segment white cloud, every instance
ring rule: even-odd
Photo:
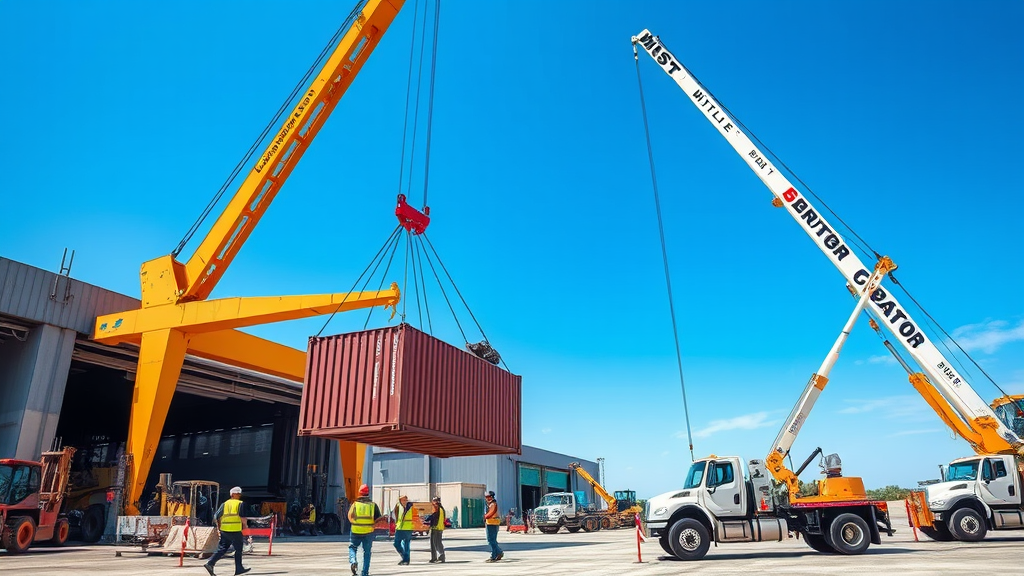
[[[894,356],[890,354],[884,355],[878,355],[872,356],[867,359],[867,363],[872,364],[896,364],[897,362]]]
[[[1008,322],[1001,320],[994,320],[981,323],[962,326],[954,330],[951,335],[964,350],[971,351],[980,350],[987,354],[995,353],[1002,345],[1012,342],[1024,340],[1024,321],[1020,321],[1016,326],[1011,327]]]
[[[543,434],[548,434],[553,431],[552,430],[551,428],[545,428],[541,430],[542,435]]]
[[[697,431],[693,435],[699,438],[706,438],[718,432],[737,430],[750,430],[777,425],[779,420],[768,420],[770,413],[765,411],[743,415],[728,419],[713,420],[706,426],[702,429]],[[675,435],[681,438],[685,438],[685,433],[680,432]]]

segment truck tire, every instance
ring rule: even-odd
[[[559,531],[559,527],[555,526],[554,527],[541,526],[537,528],[543,533],[548,534],[555,534]]]
[[[961,541],[974,542],[981,541],[985,536],[987,532],[987,527],[985,521],[977,511],[972,508],[960,508],[952,513],[949,521],[948,528],[952,536]]]
[[[54,527],[54,531],[50,543],[55,546],[63,546],[69,538],[70,528],[69,522],[67,518],[59,518]]]
[[[8,518],[7,525],[3,527],[2,542],[2,546],[11,554],[18,554],[23,553],[28,550],[34,540],[36,527],[35,522],[29,517],[23,516]]]
[[[668,533],[666,532],[660,536],[658,540],[660,545],[665,552],[670,555],[674,555],[674,553],[670,546],[668,539]]]
[[[684,518],[672,525],[668,532],[668,543],[673,555],[682,560],[698,560],[704,557],[710,548],[711,540],[708,530],[703,524],[694,519]]]
[[[82,541],[89,543],[94,543],[99,541],[103,534],[105,526],[104,505],[95,504],[85,510],[81,522],[81,535]]]
[[[855,555],[862,554],[870,546],[871,536],[866,521],[858,515],[851,513],[843,513],[834,519],[830,524],[826,533],[826,541],[837,553],[847,555]]]
[[[945,523],[941,521],[936,521],[932,527],[920,526],[919,530],[931,539],[940,542],[946,542],[955,540]]]
[[[608,530],[613,528],[613,523],[612,518],[607,516],[600,518],[599,524],[601,529]],[[615,523],[614,527],[618,527],[617,523]]]
[[[575,533],[579,532],[581,528],[578,524],[574,526],[566,526],[567,531],[571,533]]]
[[[596,518],[592,517],[586,517],[581,520],[581,524],[583,531],[588,532],[593,532],[599,529],[599,524]]]
[[[803,534],[803,537],[808,546],[820,553],[829,554],[835,554],[836,550],[827,542],[824,535],[817,535]]]

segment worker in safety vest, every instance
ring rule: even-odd
[[[442,541],[443,531],[445,527],[446,513],[442,506],[440,497],[434,497],[432,500],[433,511],[424,520],[430,527],[430,544],[431,558],[430,563],[445,563],[445,551]]]
[[[363,549],[362,576],[369,576],[369,569],[372,545],[374,538],[374,522],[382,516],[376,504],[369,498],[369,487],[363,483],[359,490],[359,497],[351,506],[348,513],[348,518],[351,525],[351,530],[349,552],[349,557],[351,572],[353,576],[357,575],[358,565],[355,555],[360,545]]]
[[[215,576],[214,566],[227,552],[229,548],[234,548],[235,576],[249,572],[252,568],[242,568],[242,560],[243,536],[242,531],[246,521],[244,519],[246,515],[241,498],[242,488],[237,486],[230,489],[230,499],[221,504],[215,514],[220,533],[219,546],[217,551],[204,566],[207,571],[211,576]]]
[[[401,559],[398,565],[409,565],[410,561],[410,550],[413,525],[413,505],[409,500],[407,495],[400,495],[399,502],[394,511],[395,525],[395,535],[394,546],[400,555]]]
[[[497,543],[497,537],[501,520],[498,509],[494,491],[488,491],[485,496],[486,505],[487,509],[484,516],[486,527],[486,535],[488,544],[491,550],[491,554],[489,559],[484,562],[499,562],[503,557],[503,552]]]

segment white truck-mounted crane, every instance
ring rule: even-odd
[[[916,371],[886,338],[885,345],[907,371],[912,385],[948,426],[971,445],[978,456],[956,459],[948,466],[945,480],[913,495],[912,523],[936,540],[981,540],[988,530],[1024,529],[1024,505],[1021,494],[1024,483],[1024,397],[1005,395],[990,404],[986,403],[951,361],[946,358],[890,291],[878,286],[870,295],[871,306],[866,308],[874,329],[884,326],[920,369]],[[645,30],[632,38],[635,58],[640,45],[676,83],[774,195],[772,205],[784,208],[843,275],[851,287],[863,287],[870,275],[869,270],[822,213],[797,189],[740,128],[740,124],[652,32]]]

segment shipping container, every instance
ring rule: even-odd
[[[309,339],[305,380],[300,409],[299,434],[348,440],[440,457],[521,453],[521,378],[469,353],[404,324],[398,326]]]

